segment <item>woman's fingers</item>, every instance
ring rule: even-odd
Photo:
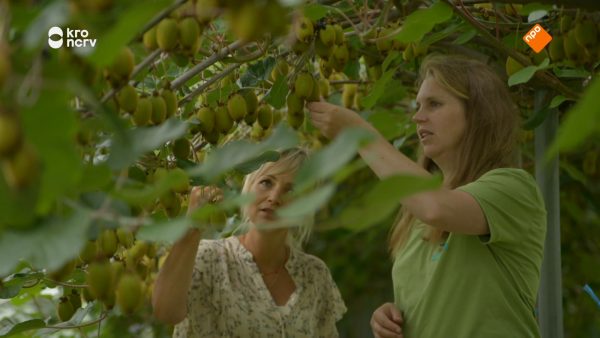
[[[374,323],[372,326],[372,329],[375,337],[384,338],[403,338],[403,337],[402,333],[399,333],[382,326],[378,323]]]

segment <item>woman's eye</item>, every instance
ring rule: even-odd
[[[430,104],[430,106],[435,108],[436,107],[442,106],[440,105],[442,104],[436,101],[431,101]]]
[[[259,184],[262,186],[267,187],[267,188],[272,186],[272,184],[271,180],[267,179],[264,179],[259,182]]]

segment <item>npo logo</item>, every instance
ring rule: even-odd
[[[74,29],[66,28],[66,48],[85,47],[95,47],[97,39],[92,39],[88,38],[89,34],[88,30],[82,29]],[[63,47],[63,40],[64,32],[60,27],[54,26],[49,29],[48,34],[48,43],[51,48],[56,49]],[[60,38],[58,40],[54,39],[56,35]]]
[[[537,53],[539,53],[552,39],[548,32],[537,23],[528,33],[523,36],[523,40]]]

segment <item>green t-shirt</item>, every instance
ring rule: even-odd
[[[425,234],[426,226],[417,220],[404,247],[396,254],[392,274],[396,304],[404,315],[404,338],[453,338],[536,337],[540,336],[534,312],[539,282],[546,228],[546,213],[542,197],[534,180],[528,173],[519,169],[502,168],[489,171],[474,182],[458,188],[472,195],[482,208],[490,228],[490,235],[479,236],[451,233],[443,244],[433,244],[422,239]]]

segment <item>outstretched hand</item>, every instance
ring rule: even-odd
[[[375,310],[372,316],[370,323],[375,338],[403,338],[403,330],[402,332],[403,318],[401,313],[393,303],[385,303]]]
[[[188,210],[188,214],[192,212],[199,207],[207,203],[213,203],[221,201],[223,198],[223,194],[222,190],[217,187],[213,186],[197,186],[192,188],[190,194]]]
[[[310,112],[310,116],[313,124],[324,135],[329,138],[333,138],[341,131],[346,128],[357,126],[368,126],[368,124],[355,112],[349,109],[326,102],[321,101],[319,102],[311,102],[306,105]]]

